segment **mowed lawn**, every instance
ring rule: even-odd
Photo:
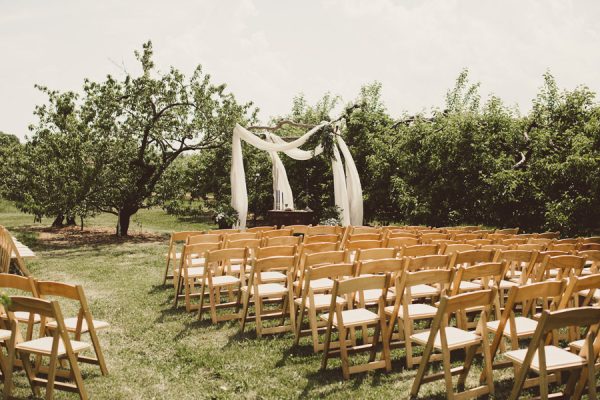
[[[85,385],[92,399],[182,399],[227,398],[278,399],[311,398],[353,399],[407,398],[416,370],[405,370],[403,349],[392,350],[393,371],[357,375],[343,382],[339,360],[332,360],[326,372],[320,371],[321,356],[313,354],[308,338],[302,339],[300,347],[292,348],[293,338],[291,333],[257,339],[251,322],[244,334],[239,334],[239,324],[235,322],[212,325],[208,319],[199,322],[196,314],[187,314],[184,308],[174,309],[172,303],[174,292],[172,286],[163,287],[164,256],[168,239],[167,232],[191,228],[204,229],[207,225],[179,221],[157,209],[140,212],[132,226],[134,236],[127,240],[115,240],[111,230],[117,221],[111,216],[101,216],[90,221],[82,234],[75,229],[54,231],[48,229],[49,220],[43,220],[45,224],[34,224],[31,216],[20,213],[9,204],[0,202],[0,222],[37,253],[38,257],[27,262],[35,278],[83,284],[95,318],[110,322],[111,328],[101,332],[100,336],[109,368],[109,376],[103,377],[96,366],[83,365]],[[512,370],[495,371],[496,398],[507,398],[512,386]],[[443,380],[422,386],[420,398],[445,398]],[[17,373],[15,396],[27,399],[31,393],[24,374]],[[471,374],[467,385],[476,385],[480,366],[478,361]],[[77,398],[74,394],[58,392],[56,398]],[[463,356],[458,352],[453,358],[457,362]]]

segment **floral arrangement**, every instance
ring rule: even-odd
[[[239,216],[236,210],[228,203],[219,203],[213,210],[214,214],[214,218],[215,222],[219,225],[219,228],[229,228],[238,222]]]

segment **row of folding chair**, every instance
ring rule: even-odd
[[[39,281],[32,278],[0,273],[0,290],[16,295],[9,297],[10,303],[0,309],[0,339],[7,352],[6,355],[0,350],[0,366],[4,381],[4,397],[9,399],[14,385],[12,378],[16,367],[23,369],[35,395],[40,396],[40,387],[46,387],[45,398],[52,398],[55,389],[78,393],[83,400],[88,398],[79,367],[80,362],[98,365],[102,374],[107,376],[108,372],[98,336],[97,331],[108,328],[109,323],[93,319],[83,288],[79,285],[50,281]],[[64,318],[59,301],[73,304],[77,310],[76,316]],[[93,357],[81,354],[91,350],[95,353]],[[90,342],[81,341],[84,335],[88,335]],[[48,363],[43,362],[47,357]]]

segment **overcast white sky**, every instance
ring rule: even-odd
[[[23,137],[33,119],[32,110],[45,99],[32,86],[37,83],[61,90],[79,90],[85,77],[101,81],[107,73],[118,75],[122,73],[117,64],[123,64],[129,71],[137,71],[133,51],[149,38],[153,41],[157,65],[165,71],[171,64],[189,74],[198,63],[218,82],[225,82],[240,100],[252,100],[261,110],[260,119],[289,112],[294,95],[303,92],[312,103],[329,91],[349,101],[355,98],[361,85],[377,80],[383,83],[384,99],[391,114],[422,111],[443,104],[444,95],[462,68],[470,68],[472,80],[481,82],[484,97],[493,92],[511,105],[517,104],[526,111],[542,82],[542,74],[550,69],[563,89],[585,84],[595,91],[600,90],[600,1],[481,1],[308,0],[178,1],[131,0],[75,1],[0,0],[0,130]]]

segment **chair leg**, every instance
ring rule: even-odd
[[[300,337],[301,334],[302,326],[304,315],[304,308],[301,304],[298,310],[298,316],[296,320],[294,346],[298,346]],[[295,309],[295,304],[294,307]]]
[[[217,321],[216,304],[217,304],[215,300],[215,292],[219,292],[220,291],[220,287],[214,287],[210,284],[208,289],[209,291],[208,296],[209,294],[210,311],[212,323],[215,324],[219,321]],[[217,296],[218,297],[217,301],[221,298]]]
[[[101,372],[104,376],[108,375],[108,371],[102,350],[100,344],[99,340],[95,332],[90,331],[90,336],[92,343]]]
[[[450,356],[450,352],[448,348],[443,348],[442,352],[444,373],[444,378],[446,387],[446,391],[447,399],[452,400],[454,397],[454,393],[452,377],[451,369]]]
[[[245,325],[247,317],[249,305],[249,301],[250,293],[249,295],[250,287],[246,288],[248,289],[243,297],[242,314],[240,319],[241,327],[241,333],[243,333],[245,328]]]
[[[319,348],[318,322],[317,319],[316,310],[311,306],[308,311],[309,317],[309,322],[311,331],[311,335],[313,340],[313,351],[318,354]]]
[[[200,302],[198,314],[198,320],[201,320],[204,309],[204,302],[206,294],[205,293],[206,285],[203,284],[201,289]]]
[[[342,366],[343,379],[350,379],[348,353],[346,344],[347,330],[341,323],[338,327],[339,337],[338,339],[340,344],[340,354]]]
[[[46,399],[53,399],[54,384],[56,373],[58,359],[56,354],[51,354],[50,359],[48,373],[47,377],[46,394]]]
[[[325,337],[322,361],[321,366],[321,370],[326,370],[329,355],[329,351],[331,339],[332,328],[331,317],[330,318],[327,323],[326,335]]]
[[[406,362],[407,368],[413,368],[414,364],[413,351],[412,341],[410,339],[412,332],[412,321],[408,318],[401,320],[403,321],[398,320],[399,330],[401,325],[405,340],[405,344]],[[402,322],[402,324],[399,323]]]
[[[255,315],[256,329],[257,335],[260,339],[262,336],[262,317],[261,319],[262,313],[262,298],[258,295],[255,294]]]

